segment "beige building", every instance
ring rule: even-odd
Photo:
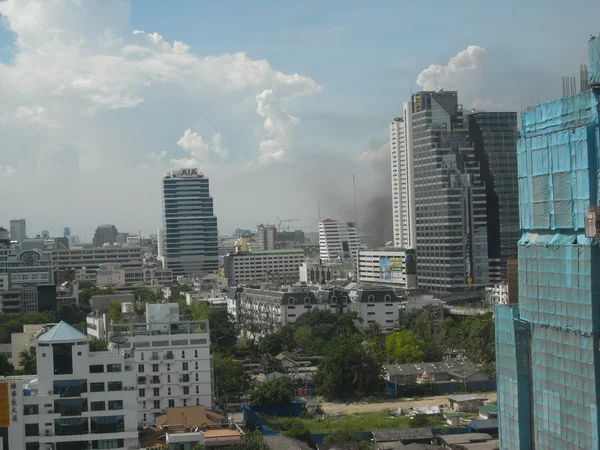
[[[23,368],[19,363],[19,354],[30,345],[35,345],[36,337],[45,330],[45,325],[41,324],[35,324],[31,325],[23,325],[23,332],[11,334],[11,350],[13,357],[13,365],[15,369],[19,370]]]

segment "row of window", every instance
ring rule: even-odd
[[[154,397],[160,397],[160,388],[152,388],[152,392]],[[146,389],[144,388],[140,388],[138,392],[140,398],[146,397]],[[183,395],[189,395],[190,393],[190,387],[188,386],[184,386],[182,387],[183,391]],[[172,395],[172,389],[171,387],[167,387],[167,394],[168,396]],[[199,390],[199,386],[195,386],[195,392],[196,394],[200,394]]]
[[[160,400],[154,400],[151,404],[152,406],[151,410],[152,409],[162,409],[160,402]],[[168,399],[168,407],[172,408],[175,407],[175,399]],[[188,400],[184,398],[183,400],[182,398],[182,406],[188,406]],[[143,400],[142,405],[142,410],[148,409],[147,408],[147,402]],[[200,399],[198,398],[197,397],[195,402],[196,406],[200,406]],[[145,421],[147,421],[147,417],[145,413],[144,412],[143,419]]]
[[[149,381],[149,384],[162,384],[162,380],[161,380],[160,376],[154,375],[148,381],[146,377],[141,376],[137,378],[138,384],[141,385],[145,384]],[[175,374],[175,377],[179,376],[178,380],[182,383],[188,383],[192,380],[189,374]],[[167,376],[167,383],[171,383],[171,376],[169,373]],[[195,381],[198,382],[199,380],[199,374],[195,372]]]
[[[189,367],[189,362],[182,362],[181,365],[181,369],[182,371],[186,371],[190,370]],[[158,364],[152,364],[152,372],[160,372],[160,365]],[[140,373],[144,373],[145,371],[145,365],[143,364],[138,364],[138,372]],[[198,361],[195,361],[194,364],[195,370],[199,370],[199,365]],[[171,363],[167,363],[166,366],[167,371],[171,371]]]
[[[102,363],[98,365],[90,365],[89,368],[90,373],[102,373],[105,371],[105,367]],[[122,370],[122,365],[120,364],[107,364],[106,367],[106,372],[121,372]]]
[[[88,423],[88,418],[83,417],[79,418],[63,418],[54,420],[54,435],[60,436],[78,435],[92,433],[114,433],[124,431],[124,416],[104,416],[102,417],[90,417]],[[40,435],[38,422],[33,424],[25,424],[25,436],[38,436]]]
[[[110,439],[108,440],[95,440],[91,441],[91,448],[95,450],[98,449],[115,449],[124,447],[124,439]],[[73,447],[73,442],[59,442],[55,444],[56,446],[56,450],[73,450],[73,448],[80,448],[78,447]],[[30,442],[26,444],[25,450],[40,450],[40,442]]]

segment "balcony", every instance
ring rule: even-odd
[[[182,383],[189,383],[190,381],[190,376],[188,375],[181,375],[183,376],[179,377],[179,381]]]
[[[173,353],[171,352],[167,352],[164,357],[167,360],[173,360],[175,358]]]
[[[159,360],[159,355],[151,355],[150,360],[157,361]]]
[[[153,377],[150,381],[151,384],[160,384],[161,382],[159,377]]]
[[[146,377],[138,377],[137,380],[137,384],[140,385],[145,385],[146,383]]]

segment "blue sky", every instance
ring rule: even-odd
[[[120,230],[153,230],[160,226],[160,176],[172,166],[196,164],[210,177],[221,234],[260,222],[275,222],[275,216],[299,217],[304,228],[316,228],[318,199],[324,216],[351,220],[351,173],[358,176],[359,221],[371,224],[388,221],[389,165],[386,146],[389,120],[399,112],[401,103],[418,87],[417,76],[430,87],[459,90],[459,100],[466,106],[486,109],[515,110],[561,95],[561,75],[578,76],[579,64],[587,62],[587,38],[598,31],[599,2],[580,0],[575,7],[558,1],[361,2],[357,1],[213,1],[103,0],[6,0],[0,3],[0,80],[0,203],[11,205],[0,210],[0,225],[6,225],[11,218],[26,217],[32,235],[44,228],[57,232],[66,225],[85,238],[99,223],[115,223]],[[70,207],[68,213],[47,212],[47,195]]]

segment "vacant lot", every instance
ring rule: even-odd
[[[311,433],[367,432],[376,429],[399,428],[408,428],[412,418],[404,416],[396,417],[391,415],[389,411],[376,412],[357,414],[350,414],[335,416],[326,416],[323,418],[319,416],[298,418],[294,418],[272,417],[266,418],[266,423],[272,428],[278,430],[288,430],[294,422],[297,423],[301,422]],[[431,426],[441,425],[441,419],[437,418],[432,418]]]

